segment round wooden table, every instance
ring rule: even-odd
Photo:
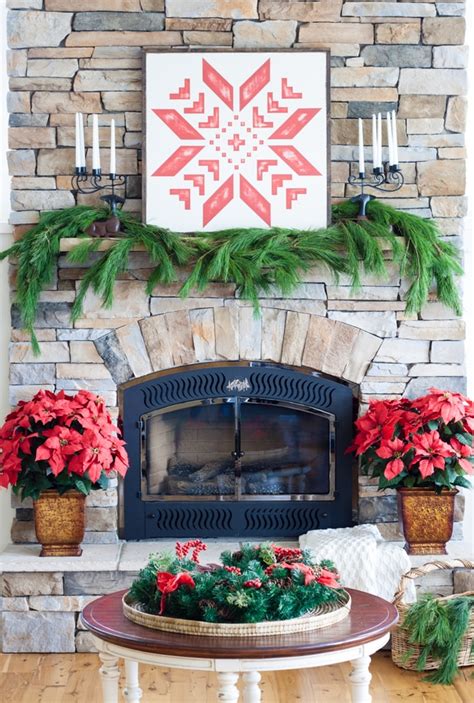
[[[370,703],[370,656],[385,645],[389,638],[389,632],[399,619],[395,606],[380,598],[357,590],[348,589],[352,599],[351,613],[346,619],[332,626],[306,633],[250,638],[217,638],[183,635],[163,632],[132,623],[123,616],[121,599],[125,591],[116,592],[99,598],[88,605],[82,613],[82,623],[93,634],[102,664],[100,669],[104,703],[118,703],[119,658],[125,659],[126,685],[123,694],[128,703],[140,701],[142,693],[139,684],[138,663],[182,669],[216,672],[218,679],[218,700],[233,703],[239,700],[238,678],[241,672],[243,680],[243,703],[257,703],[261,702],[260,672],[317,667],[348,661],[352,662],[350,680],[353,703]]]

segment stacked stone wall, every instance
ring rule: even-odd
[[[125,208],[138,213],[141,209],[142,86],[141,47],[331,48],[332,197],[337,200],[354,194],[347,182],[350,165],[356,155],[357,118],[393,108],[398,112],[400,159],[406,185],[385,200],[398,208],[436,219],[444,236],[462,246],[462,219],[466,209],[464,145],[467,53],[463,2],[401,2],[322,0],[318,2],[258,0],[9,0],[8,41],[10,136],[9,168],[12,179],[12,220],[17,238],[29,228],[42,210],[68,207],[76,202],[70,186],[74,163],[74,112],[98,113],[101,126],[117,122],[117,169],[128,176]],[[363,276],[361,289],[355,292],[343,277],[337,285],[324,271],[312,271],[290,299],[262,298],[264,314],[260,321],[236,298],[233,285],[217,285],[184,301],[178,297],[179,283],[155,289],[153,297],[145,296],[144,284],[150,265],[143,253],[134,253],[129,271],[120,277],[112,310],[105,310],[92,294],[86,298],[83,317],[72,326],[70,312],[84,269],[69,264],[63,252],[54,282],[42,295],[37,322],[42,356],[34,357],[15,305],[12,309],[11,379],[10,398],[12,405],[41,388],[73,390],[82,387],[97,391],[115,410],[117,385],[132,375],[139,376],[161,368],[210,359],[269,358],[295,364],[305,363],[335,376],[345,375],[338,365],[338,345],[350,345],[361,333],[377,342],[361,377],[351,378],[363,408],[371,398],[417,396],[432,385],[464,391],[464,322],[433,299],[416,315],[405,313],[406,283],[389,260],[386,280]],[[388,493],[378,498],[375,486],[361,476],[359,497],[360,519],[379,522],[388,536],[397,536],[395,498]],[[88,500],[88,541],[116,541],[116,493]],[[31,505],[18,506],[12,537],[17,541],[32,541]],[[312,341],[316,328],[329,356],[322,358]],[[97,196],[78,195],[77,203],[96,203]],[[337,323],[344,332],[336,345],[331,335]],[[91,128],[86,129],[86,147],[90,148]],[[15,268],[10,277],[15,290]],[[109,136],[103,128],[104,147]],[[103,170],[108,170],[106,149]]]

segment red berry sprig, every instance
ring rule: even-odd
[[[199,561],[199,554],[207,549],[207,545],[197,538],[196,540],[191,540],[183,544],[177,542],[175,547],[176,555],[179,559],[183,559],[188,558],[188,554],[192,549],[191,560],[196,563],[200,562]]]
[[[302,550],[297,548],[287,548],[276,546],[274,546],[273,549],[276,559],[280,562],[285,561],[296,560],[300,560],[302,557]]]
[[[257,588],[257,589],[262,587],[262,582],[259,578],[255,578],[244,582],[243,586],[246,588]]]
[[[232,573],[237,575],[241,575],[242,572],[240,568],[239,567],[231,566],[224,566],[224,568],[227,572]]]

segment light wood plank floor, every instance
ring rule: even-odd
[[[15,654],[11,655],[0,655],[0,703],[101,703],[97,656],[93,654]],[[474,703],[474,668],[464,668],[454,685],[449,687],[433,686],[422,681],[422,675],[401,670],[392,663],[388,651],[375,655],[372,664],[372,687],[373,703],[398,703],[403,700],[412,703]],[[263,674],[263,703],[350,703],[350,697],[347,679],[351,666],[345,664],[311,670],[293,671]],[[186,672],[142,666],[141,671],[141,685],[145,692],[141,703],[216,703],[215,677],[211,674]]]

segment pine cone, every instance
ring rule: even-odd
[[[199,601],[199,606],[203,612],[205,610],[204,609],[208,607],[211,608],[216,608],[216,602],[211,599],[204,599]]]
[[[232,615],[232,611],[231,609],[224,606],[222,606],[222,607],[218,609],[218,613],[219,619],[220,622],[224,622],[229,621]]]

